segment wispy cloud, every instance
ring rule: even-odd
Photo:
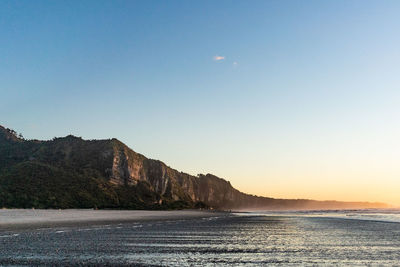
[[[233,66],[236,66],[234,67],[238,66],[238,62],[234,61],[233,64]]]
[[[219,56],[217,55],[213,57],[213,60],[216,61],[220,61],[225,59],[225,57],[223,56]]]

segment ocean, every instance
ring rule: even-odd
[[[0,265],[18,266],[23,265],[46,265],[50,266],[95,265],[122,266],[126,265],[143,266],[339,266],[363,266],[367,265],[392,266],[400,266],[400,210],[353,210],[351,211],[275,212],[255,212],[235,213],[208,218],[109,224],[98,226],[78,226],[17,230],[0,230]]]

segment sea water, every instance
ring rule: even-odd
[[[400,264],[400,210],[353,210],[351,211],[316,211],[236,213],[212,218],[143,222],[80,227],[62,227],[13,231],[0,231],[0,265],[125,265],[148,266],[323,266],[363,266],[368,265],[391,266]]]

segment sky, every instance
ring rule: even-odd
[[[88,139],[116,137],[136,151],[154,159],[160,159],[173,168],[192,174],[211,173],[230,181],[233,186],[246,193],[282,198],[308,198],[320,200],[378,201],[400,206],[400,1],[394,1],[157,1],[4,1],[0,2],[0,125],[16,130],[29,139],[47,139],[72,134]]]

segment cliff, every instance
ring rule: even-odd
[[[20,208],[90,208],[94,207],[101,208],[157,209],[209,207],[227,209],[302,209],[349,208],[361,208],[384,207],[381,203],[345,202],[277,199],[253,196],[241,192],[232,187],[229,182],[210,174],[195,176],[180,172],[169,167],[161,161],[149,159],[142,155],[135,152],[117,139],[101,140],[85,140],[71,135],[63,138],[56,138],[50,141],[25,140],[13,131],[0,126],[0,206]]]

